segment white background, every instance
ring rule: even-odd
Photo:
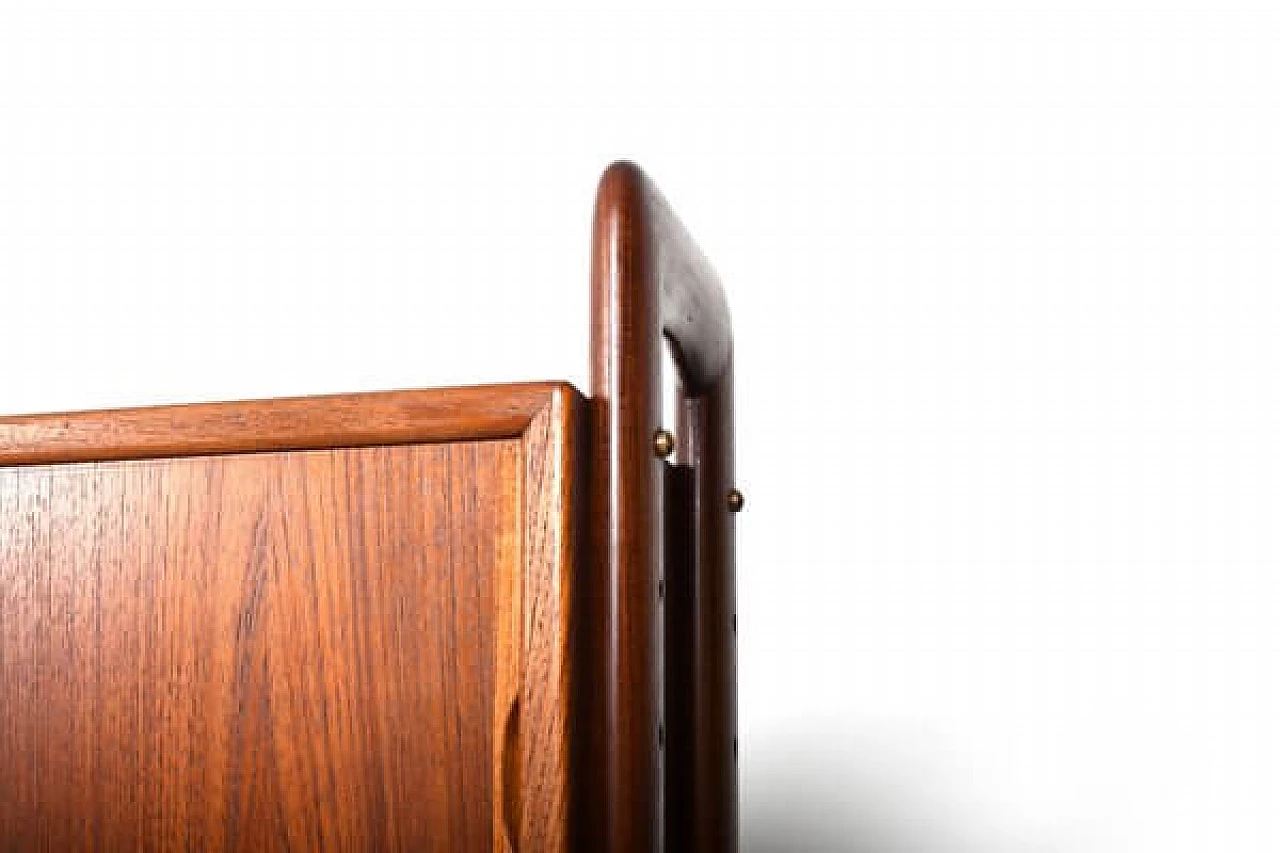
[[[720,269],[734,310],[739,378],[739,472],[749,509],[739,518],[743,831],[746,851],[1274,851],[1280,848],[1280,340],[1280,18],[1273,12],[966,10],[942,11],[468,11],[212,8],[60,12],[41,4],[0,12],[0,413],[563,377],[586,387],[589,211],[596,175],[611,158],[633,157],[650,171]]]

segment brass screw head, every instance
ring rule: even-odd
[[[736,513],[741,511],[745,504],[745,499],[743,495],[738,489],[735,488],[730,490],[727,496],[727,502],[728,508],[731,512]]]
[[[655,433],[653,439],[653,446],[655,454],[660,458],[665,459],[671,455],[675,447],[675,440],[672,434],[668,431],[664,429],[658,429]]]

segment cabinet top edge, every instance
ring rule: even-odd
[[[552,381],[356,393],[0,417],[0,466],[119,460],[511,438],[522,435],[534,417],[556,401],[575,409],[583,397],[569,382]]]

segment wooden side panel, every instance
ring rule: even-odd
[[[507,821],[498,765],[504,753],[505,692],[536,706],[546,694],[525,677],[566,678],[565,611],[547,612],[546,576],[528,592],[530,566],[557,576],[565,566],[540,554],[542,531],[568,529],[562,517],[543,524],[524,498],[530,463],[525,439],[0,468],[0,849],[113,850],[403,850],[476,851],[495,849],[495,826]],[[561,825],[535,813],[551,800],[522,790],[524,837],[549,837],[554,851]],[[539,731],[516,730],[516,743],[556,742],[567,752],[567,734],[541,730],[564,723],[564,707],[532,714]],[[521,773],[529,783],[545,771],[532,751],[521,754]],[[567,768],[545,776],[563,802]],[[515,644],[508,630],[528,624]],[[552,650],[548,665],[534,646]]]

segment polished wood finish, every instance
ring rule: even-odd
[[[579,795],[576,696],[589,687],[579,665],[580,647],[590,639],[581,636],[578,613],[582,598],[593,595],[595,587],[582,547],[585,456],[584,406],[576,391],[566,385],[557,385],[546,406],[536,414],[523,434],[525,472],[518,481],[523,494],[522,538],[523,574],[511,578],[509,605],[499,609],[513,620],[499,636],[520,640],[507,646],[505,684],[515,685],[513,706],[500,696],[496,706],[507,715],[503,733],[504,819],[508,853],[559,852],[573,849],[575,824],[579,822]]]
[[[0,850],[425,850],[512,853],[735,853],[738,844],[733,521],[733,358],[728,309],[716,276],[655,188],[636,167],[622,162],[604,173],[597,196],[592,251],[592,400],[561,383],[488,386],[0,418]],[[663,341],[678,363],[677,423],[661,424]]]
[[[733,485],[732,346],[728,309],[717,277],[658,191],[637,167],[623,162],[607,170],[598,189],[593,236],[592,301],[592,408],[595,433],[590,517],[594,544],[603,561],[606,601],[590,618],[603,643],[599,658],[590,662],[603,684],[592,749],[593,835],[598,849],[644,853],[663,847],[669,851],[734,851],[737,847],[737,803],[733,519],[725,500]],[[670,342],[679,370],[676,464],[686,471],[687,495],[668,494],[666,468],[654,451],[654,434],[660,429],[662,340]],[[665,609],[658,604],[664,548],[676,556],[667,567]],[[664,537],[664,524],[684,529],[684,536]]]
[[[577,394],[568,383],[549,382],[337,395],[9,417],[0,417],[0,465],[153,458],[260,451],[348,447],[511,437],[519,436],[553,393]]]
[[[570,844],[574,609],[581,401],[566,385],[380,395],[288,402],[296,435],[260,403],[5,420],[8,460],[0,475],[0,849],[565,851]],[[53,422],[79,441],[56,445],[69,459],[112,458],[124,448],[206,449],[210,440],[229,453],[126,461],[54,463],[38,444]],[[310,446],[322,434],[334,447],[301,451],[260,450],[296,440]],[[168,437],[138,427],[163,420],[179,425]],[[444,433],[458,439],[429,445],[417,439]]]

